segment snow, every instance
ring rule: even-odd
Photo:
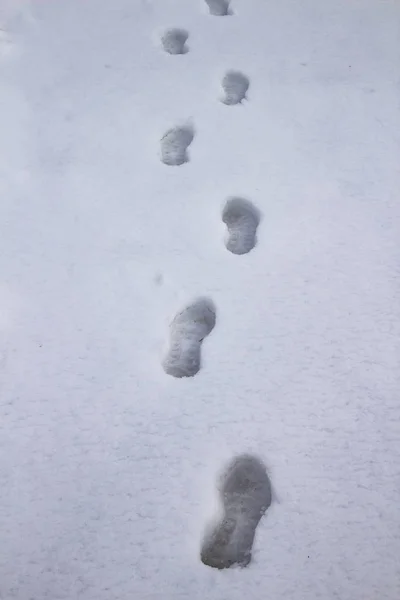
[[[399,8],[397,0],[234,0],[230,16],[212,16],[204,0],[0,0],[0,189],[1,198],[0,313],[1,405],[0,600],[180,600],[304,599],[397,600],[400,596],[400,554],[399,253],[399,129],[398,94]],[[252,562],[246,569],[213,570],[200,562],[201,539],[216,508],[215,481],[226,462],[244,451],[263,458],[272,483],[274,500],[257,529]],[[171,320],[185,305],[204,296],[216,307],[216,326],[202,344],[202,365],[195,377],[174,379],[161,368]],[[261,213],[255,249],[239,257],[226,250],[222,210],[231,195],[249,200]],[[190,127],[194,136],[184,164],[168,166],[161,161],[161,137],[174,127]],[[247,97],[235,107],[221,102],[223,76],[233,69],[249,78]],[[188,31],[187,53],[173,56],[162,49],[162,35],[171,27]]]

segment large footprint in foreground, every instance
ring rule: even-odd
[[[205,565],[215,568],[222,569],[237,565],[243,567],[247,566],[251,560],[251,553],[257,525],[271,503],[271,484],[264,465],[258,458],[250,455],[244,454],[237,457],[229,464],[220,480],[219,491],[223,507],[223,516],[219,523],[210,531],[206,534],[201,551],[201,560]]]
[[[222,213],[222,219],[227,227],[227,234],[225,242],[226,248],[231,252],[238,255],[246,254],[254,248],[256,244],[256,234],[260,219],[260,214],[257,208],[249,201],[239,197],[233,197],[228,199]]]
[[[164,370],[167,374],[177,378],[187,377],[191,377],[197,374],[200,369],[201,363],[201,348],[202,342],[211,332],[215,326],[216,318],[216,312],[214,304],[208,298],[199,298],[176,315],[170,326],[170,342],[169,349],[163,361],[163,366]]]

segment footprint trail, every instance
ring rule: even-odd
[[[271,503],[271,484],[264,465],[259,459],[250,455],[245,454],[235,457],[226,469],[219,483],[219,491],[223,507],[223,518],[205,536],[201,550],[201,560],[205,565],[215,568],[222,569],[237,565],[243,567],[247,566],[251,560],[251,554],[256,530],[259,522]]]
[[[161,161],[168,166],[179,166],[189,161],[187,150],[188,147],[194,139],[194,129],[190,126],[177,126],[167,131],[161,140]]]
[[[234,254],[241,255],[248,253],[255,247],[257,241],[256,236],[257,229],[260,221],[260,215],[258,209],[249,201],[239,197],[233,197],[228,199],[222,213],[222,219],[227,227],[227,235],[225,241],[225,245],[228,250]]]
[[[216,320],[216,310],[214,305],[208,298],[199,298],[177,314],[170,325],[170,340],[169,349],[163,361],[163,368],[166,374],[170,375],[177,378],[188,377],[192,377],[197,374],[201,366],[201,348],[204,338],[208,336],[215,326]]]
[[[222,80],[221,85],[225,95],[221,99],[222,102],[227,105],[236,105],[242,103],[246,96],[250,83],[248,77],[239,71],[230,70],[226,72]]]
[[[163,48],[166,53],[173,55],[179,55],[186,54],[188,51],[186,44],[189,35],[187,31],[183,29],[172,28],[165,31],[161,38],[161,43]]]
[[[230,9],[230,0],[205,0],[209,10],[210,15],[217,16],[227,16],[232,14],[232,11]]]

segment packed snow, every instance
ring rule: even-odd
[[[400,599],[400,489],[399,110],[400,7],[394,0],[0,0],[0,359],[1,403],[0,432],[0,599],[7,600],[394,600]],[[221,522],[227,487],[218,483],[232,464],[242,466]],[[219,560],[209,554],[209,542],[224,539]],[[233,520],[251,514],[252,526]]]

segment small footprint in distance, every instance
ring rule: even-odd
[[[186,125],[182,126],[177,126],[169,129],[161,139],[161,161],[168,166],[179,166],[189,161],[187,150],[188,147],[194,139],[194,131],[193,127]]]
[[[221,85],[225,95],[220,100],[227,105],[236,105],[242,103],[244,99],[248,99],[246,95],[250,84],[248,77],[239,71],[230,70],[226,72],[222,80]]]
[[[165,31],[161,38],[161,43],[163,48],[166,53],[173,55],[179,55],[186,54],[188,51],[186,44],[187,40],[189,36],[188,32],[183,29],[173,28]]]
[[[217,16],[227,16],[232,14],[232,11],[230,9],[230,0],[205,0],[209,10],[210,15]]]
[[[244,567],[250,563],[255,534],[259,522],[271,504],[272,496],[270,481],[264,463],[252,455],[244,454],[235,457],[227,467],[220,480],[218,488],[223,508],[223,517],[204,537],[200,555],[202,563],[213,568],[223,569],[236,565]]]
[[[257,230],[260,220],[260,214],[257,208],[249,201],[243,198],[237,197],[232,197],[228,199],[222,212],[222,221],[227,225],[227,233],[225,241],[225,245],[228,250],[234,254],[241,255],[246,254],[254,248],[257,240],[256,236]]]
[[[170,325],[170,342],[168,351],[163,361],[163,366],[165,373],[177,378],[188,377],[192,377],[197,374],[201,366],[201,346],[203,341],[211,332],[215,326],[216,320],[216,310],[214,304],[207,298],[199,298],[189,305],[177,314]]]
[[[1,27],[0,28],[0,59],[5,58],[12,55],[15,51],[15,47],[12,38],[11,34]]]

